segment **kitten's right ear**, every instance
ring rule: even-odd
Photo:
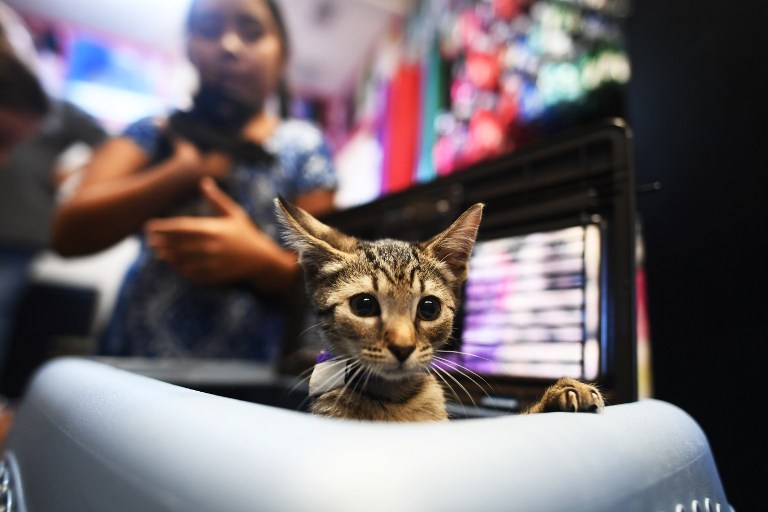
[[[466,210],[451,226],[422,245],[425,249],[431,251],[437,258],[448,266],[460,282],[466,281],[468,269],[468,263],[477,235],[484,207],[484,203],[477,203]]]
[[[346,253],[351,252],[356,245],[356,240],[321,222],[301,208],[288,202],[279,195],[274,201],[276,208],[277,217],[281,224],[284,237],[289,246],[299,253],[299,262],[305,269],[318,270],[328,261],[334,259],[343,259]]]

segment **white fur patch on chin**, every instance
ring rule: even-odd
[[[326,392],[343,386],[345,382],[346,368],[346,362],[330,360],[315,365],[309,381],[309,395],[312,396],[322,394]]]

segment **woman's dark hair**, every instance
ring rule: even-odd
[[[50,103],[48,96],[39,80],[31,70],[17,57],[5,47],[0,47],[0,108],[2,108],[43,117],[47,114],[50,108]]]
[[[291,52],[290,40],[286,25],[280,9],[274,0],[263,0],[267,6],[275,22],[283,49],[284,60],[287,60]]]
[[[283,50],[283,61],[287,62],[291,52],[290,39],[284,19],[279,8],[274,0],[264,0],[275,22],[281,42]],[[291,99],[289,89],[284,76],[279,82],[277,90],[280,112],[280,117],[287,118],[290,114],[290,107]]]

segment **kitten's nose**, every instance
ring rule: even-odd
[[[389,344],[387,347],[400,362],[404,362],[415,349],[415,345],[407,345]]]

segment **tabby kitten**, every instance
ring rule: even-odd
[[[311,413],[347,419],[402,422],[443,421],[448,419],[440,369],[436,367],[437,350],[450,339],[462,285],[467,276],[467,265],[477,234],[484,205],[479,203],[470,207],[447,229],[425,242],[415,243],[391,239],[367,241],[346,235],[322,223],[300,208],[279,198],[275,202],[287,242],[298,252],[310,301],[319,321],[323,340],[330,348],[329,360],[317,364],[310,379]],[[525,412],[544,412],[553,410],[598,411],[603,407],[603,399],[596,387],[571,379],[561,379],[544,394],[542,400]]]

